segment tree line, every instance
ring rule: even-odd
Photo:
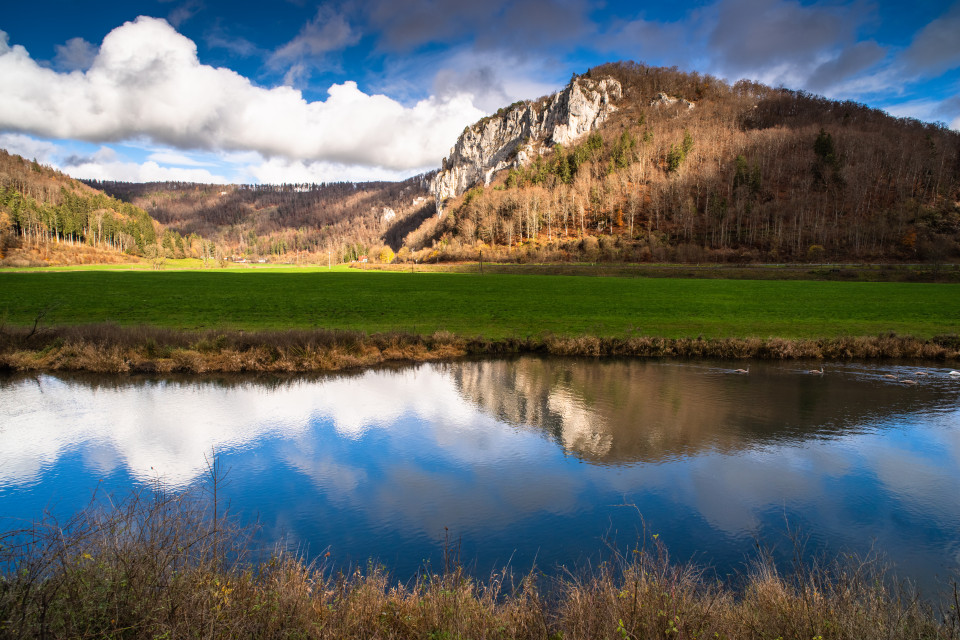
[[[150,216],[142,209],[86,187],[52,169],[0,150],[0,254],[10,247],[20,242],[36,245],[53,242],[106,247],[142,256],[146,247],[157,241],[156,230]]]

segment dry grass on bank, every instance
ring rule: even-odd
[[[215,496],[140,494],[114,505],[104,499],[66,523],[49,519],[26,530],[0,536],[0,636],[12,638],[248,638],[425,639],[484,638],[576,639],[707,638],[837,640],[875,638],[960,639],[956,588],[937,607],[919,599],[910,588],[888,578],[875,560],[808,567],[787,575],[762,556],[751,570],[730,583],[721,583],[701,567],[672,564],[662,544],[618,556],[585,573],[560,572],[556,578],[534,571],[516,578],[508,571],[478,581],[452,562],[444,573],[425,572],[408,584],[398,583],[373,563],[365,570],[339,571],[280,552],[259,562],[250,557],[247,532],[237,530],[217,507]]]
[[[53,266],[125,264],[139,262],[140,258],[109,248],[95,247],[83,244],[76,244],[49,242],[37,244],[28,244],[10,249],[0,259],[0,267],[10,267],[29,268]]]
[[[927,341],[893,334],[870,337],[844,337],[820,340],[663,338],[652,337],[606,338],[589,336],[569,337],[546,336],[502,339],[465,338],[441,331],[428,336],[396,332],[376,334],[347,331],[320,330],[191,332],[149,327],[124,327],[108,324],[48,328],[0,327],[0,369],[27,371],[86,371],[102,373],[167,373],[288,372],[303,373],[344,370],[384,364],[456,359],[463,356],[528,354],[600,357],[847,360],[880,358],[949,361],[960,360],[960,336],[939,336]]]
[[[30,330],[8,331],[0,337],[0,367],[17,370],[84,371],[107,373],[149,372],[153,373],[264,372],[311,372],[334,371],[394,362],[414,362],[455,358],[466,355],[465,345],[443,331],[428,337],[404,334],[379,334],[371,336],[358,332],[315,330],[244,332],[189,332],[147,327],[124,328],[113,325],[88,325],[39,330],[30,335]]]

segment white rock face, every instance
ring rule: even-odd
[[[381,214],[381,220],[385,222],[392,220],[396,217],[396,213],[393,209],[388,207],[383,207]]]
[[[694,108],[696,104],[686,100],[669,96],[662,92],[657,94],[656,98],[650,103],[650,107],[656,107],[673,106],[690,110]]]
[[[619,82],[610,77],[597,81],[577,77],[566,88],[550,97],[544,105],[525,102],[519,102],[466,128],[444,162],[440,172],[433,179],[429,188],[436,200],[438,216],[442,213],[442,205],[446,199],[458,196],[477,184],[487,185],[497,171],[522,165],[537,152],[537,148],[549,148],[556,144],[569,144],[596,128],[616,110],[613,102],[622,97],[622,88]]]

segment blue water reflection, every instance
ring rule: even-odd
[[[233,511],[261,524],[263,546],[279,543],[316,555],[328,551],[341,564],[362,564],[375,557],[403,580],[439,557],[446,537],[480,575],[509,563],[519,570],[580,564],[601,558],[611,544],[632,545],[643,530],[665,540],[675,558],[701,560],[724,574],[742,568],[761,543],[787,559],[792,553],[787,530],[800,531],[811,553],[883,551],[897,566],[897,572],[931,589],[960,565],[960,385],[936,368],[910,388],[883,376],[915,368],[854,365],[830,367],[824,376],[810,376],[798,365],[753,363],[750,376],[736,376],[726,364],[530,358],[425,365],[313,379],[146,379],[37,376],[0,378],[0,500],[6,528],[37,517],[45,508],[66,515],[85,505],[94,489],[116,493],[157,483],[178,490],[204,481],[212,449],[229,472],[223,492]]]

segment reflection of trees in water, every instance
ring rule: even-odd
[[[0,372],[0,390],[13,388],[25,379],[34,379],[41,383],[46,378],[60,380],[72,384],[80,384],[92,390],[120,391],[127,389],[161,385],[172,388],[201,388],[228,389],[248,388],[262,390],[282,390],[301,386],[338,380],[359,378],[371,371],[396,371],[401,375],[405,372],[412,371],[426,365],[420,363],[409,366],[389,366],[318,373],[274,373],[253,372],[205,374],[183,373],[145,374],[141,373],[127,374],[61,371],[54,373],[42,373]]]
[[[577,372],[573,367],[557,366],[559,361],[534,358],[522,358],[517,360],[500,360],[450,364],[450,370],[459,389],[472,402],[501,421],[520,426],[532,427],[546,431],[566,450],[602,457],[609,453],[612,443],[612,432],[604,425],[605,417],[591,407],[602,399],[582,388],[574,378]]]
[[[504,422],[545,431],[569,452],[595,462],[659,461],[711,448],[723,451],[741,450],[769,441],[838,435],[849,429],[952,401],[942,389],[934,386],[910,389],[861,376],[836,372],[823,377],[800,374],[801,367],[753,363],[750,376],[735,376],[703,363],[694,364],[612,360],[603,361],[572,359],[523,357],[517,359],[454,363],[446,365],[462,394],[476,405]]]

